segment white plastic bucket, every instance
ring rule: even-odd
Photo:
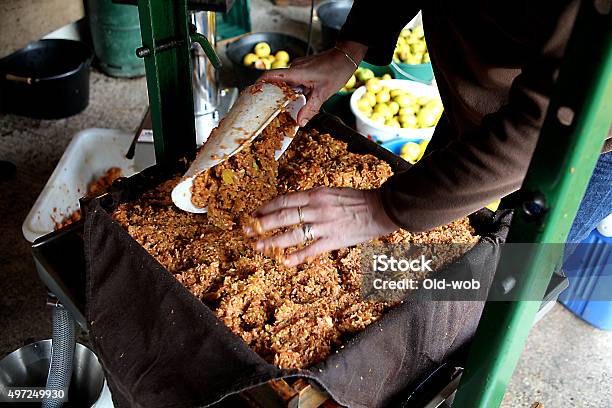
[[[397,128],[380,124],[373,121],[358,109],[357,104],[358,100],[363,96],[366,90],[364,85],[353,92],[350,102],[351,109],[356,119],[356,128],[358,132],[374,140],[383,143],[398,138],[416,139],[421,141],[431,139],[435,129],[435,127],[415,129],[403,128]],[[440,98],[437,87],[407,80],[391,79],[389,80],[380,80],[381,84],[391,89],[401,89],[409,92],[417,96],[424,96]]]

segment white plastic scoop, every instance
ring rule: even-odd
[[[173,190],[171,196],[175,205],[185,211],[193,213],[207,213],[207,207],[200,208],[193,204],[191,191],[194,179],[199,174],[226,160],[240,151],[251,141],[255,139],[276,116],[283,110],[287,111],[297,124],[297,115],[299,111],[306,103],[306,98],[300,94],[289,95],[280,87],[271,83],[260,83],[247,88],[242,92],[226,116],[212,132],[208,139],[198,152],[196,157],[185,174],[183,179]],[[289,146],[299,127],[296,125],[289,136],[285,137],[282,147],[274,153],[277,160]]]

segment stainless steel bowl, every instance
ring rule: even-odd
[[[51,352],[51,340],[47,339],[26,345],[9,354],[0,361],[0,390],[9,387],[45,387],[49,368]],[[104,382],[104,375],[102,367],[94,353],[87,347],[77,342],[75,350],[74,364],[70,388],[68,394],[68,401],[62,406],[66,407],[91,407],[100,396]],[[15,407],[24,408],[31,406],[40,407],[40,403],[36,404],[14,403]]]
[[[338,0],[334,1],[327,1],[320,3],[317,7],[316,12],[317,16],[321,23],[323,49],[325,50],[333,47],[339,34],[341,28],[344,24],[351,9],[353,2],[352,0]]]

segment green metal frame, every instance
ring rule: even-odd
[[[529,216],[520,206],[516,209],[507,242],[536,243],[564,243],[611,125],[612,115],[612,26],[609,11],[598,11],[595,5],[605,8],[604,2],[583,1],[572,34],[535,152],[523,185],[523,191],[538,195],[543,199],[540,217]],[[512,298],[522,300],[487,302],[471,347],[465,370],[453,406],[459,408],[485,408],[498,407],[501,403],[511,376],[519,358],[541,302],[521,299],[542,299],[553,272],[562,260],[561,245],[533,245],[534,249],[515,273],[517,285],[513,288]],[[493,286],[502,284],[496,276]],[[500,267],[505,264],[503,250]]]
[[[191,46],[186,0],[139,0],[138,4],[143,48],[151,51],[144,57],[152,121],[156,159],[158,163],[172,163],[182,157],[195,154],[196,141],[193,100],[190,45]]]

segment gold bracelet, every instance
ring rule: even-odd
[[[345,51],[336,46],[334,46],[333,49],[334,49],[345,55],[345,56],[354,66],[356,70],[358,67],[358,65],[352,56]]]

